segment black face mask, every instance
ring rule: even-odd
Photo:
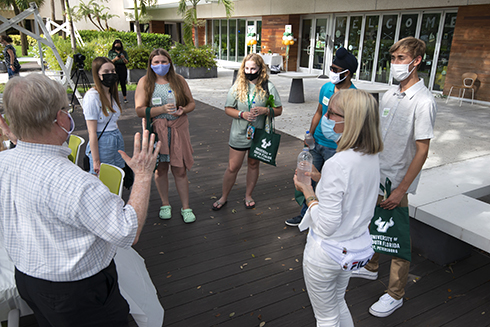
[[[245,73],[245,77],[250,81],[252,81],[259,77],[259,76],[261,72],[260,70],[258,71],[257,72],[253,74]]]
[[[111,87],[116,83],[118,79],[118,75],[115,73],[111,73],[107,74],[102,74],[102,79],[101,81],[102,85],[103,85],[110,88]]]
[[[121,51],[120,50],[123,48],[120,46],[115,46],[115,50]]]

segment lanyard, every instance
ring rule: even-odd
[[[250,112],[251,107],[256,95],[256,91],[254,91],[253,97],[251,101],[249,95],[247,92],[247,97],[249,110]]]

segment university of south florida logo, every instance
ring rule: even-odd
[[[264,149],[267,149],[270,145],[271,147],[271,142],[270,140],[268,141],[265,139],[260,140],[262,141],[262,145],[260,146]]]
[[[393,222],[393,217],[390,217],[389,221],[384,221],[381,217],[377,217],[379,218],[374,222],[377,227],[377,231],[380,233],[386,233],[388,229],[389,228],[395,225],[394,220]]]

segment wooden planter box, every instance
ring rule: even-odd
[[[180,66],[175,65],[174,68],[175,66],[176,73],[182,75],[184,78],[189,79],[213,78],[217,78],[218,74],[217,73],[217,67],[209,68],[201,68],[203,67],[196,68]]]

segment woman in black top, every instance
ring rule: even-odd
[[[18,75],[21,67],[17,59],[16,52],[15,48],[11,45],[12,40],[10,36],[6,35],[0,35],[0,44],[1,44],[5,47],[3,51],[6,67],[7,65],[8,75],[9,79],[10,79],[16,75]]]
[[[119,85],[120,85],[124,100],[124,103],[128,103],[127,98],[126,84],[127,78],[127,70],[126,65],[128,62],[128,57],[127,53],[124,49],[121,40],[117,39],[113,43],[112,48],[108,54],[108,58],[112,61],[115,66],[116,70],[119,80]]]

